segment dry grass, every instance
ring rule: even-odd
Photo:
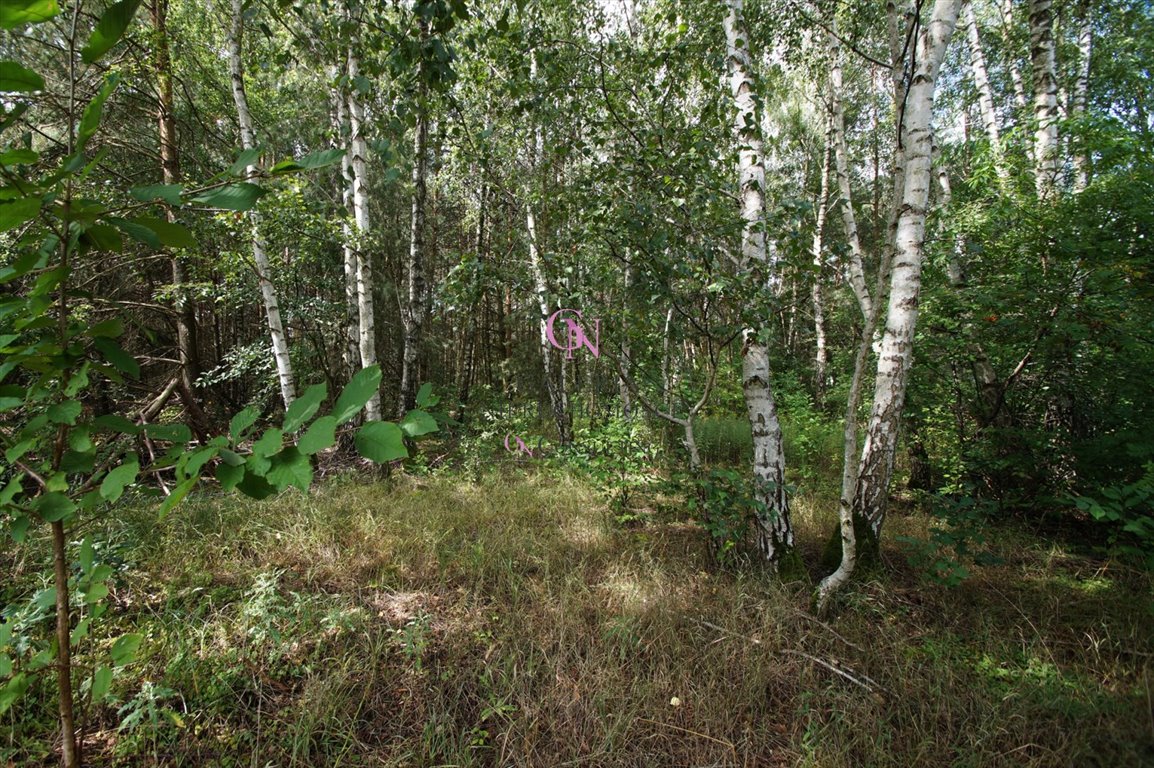
[[[924,585],[896,551],[888,548],[886,576],[852,588],[829,625],[807,615],[808,587],[776,584],[755,568],[736,573],[714,571],[697,528],[666,518],[632,530],[614,528],[592,488],[569,476],[541,475],[467,482],[448,477],[380,484],[334,483],[308,497],[288,494],[271,503],[199,501],[160,527],[145,513],[120,532],[137,562],[118,594],[125,623],[149,634],[148,659],[115,682],[126,701],[150,678],[177,692],[162,703],[183,718],[152,733],[115,732],[116,712],[105,710],[95,723],[104,751],[94,764],[468,766],[1154,766],[1154,627],[1148,579],[1018,538],[1003,545],[1007,565],[982,569],[957,590]],[[822,503],[797,503],[800,533],[811,563],[828,529]],[[894,518],[887,534],[916,533],[926,522],[914,516]]]

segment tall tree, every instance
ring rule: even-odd
[[[1034,95],[1034,144],[1033,148],[1036,192],[1040,200],[1051,199],[1055,193],[1058,173],[1058,90],[1052,0],[1029,0],[1030,49],[1033,75]]]
[[[407,297],[402,309],[402,320],[404,332],[402,371],[398,409],[398,419],[414,408],[417,388],[417,369],[427,304],[425,272],[425,230],[427,187],[429,113],[424,65],[419,61],[416,74],[418,85],[412,178],[413,190],[410,233],[410,244],[407,268]],[[427,21],[419,15],[420,41],[423,49],[428,29]]]
[[[754,443],[753,471],[759,500],[764,508],[758,515],[758,543],[764,558],[776,567],[793,551],[794,541],[785,482],[785,460],[781,426],[771,386],[771,373],[767,340],[768,322],[745,327],[743,334],[742,385]],[[726,0],[724,23],[727,46],[727,62],[734,113],[733,132],[738,151],[738,184],[742,225],[739,268],[748,276],[762,270],[769,286],[775,285],[777,267],[767,250],[764,158],[757,111],[749,36],[743,14],[743,0]]]
[[[248,214],[252,235],[252,252],[266,315],[283,403],[286,411],[296,397],[292,366],[287,339],[280,312],[278,293],[272,280],[271,267],[264,238],[261,232],[260,213],[254,208]],[[229,64],[232,93],[237,110],[240,129],[242,150],[253,158],[246,168],[246,175],[251,179],[259,172],[255,162],[255,134],[244,81],[243,52],[243,0],[232,0],[228,42]]]
[[[935,0],[930,18],[917,36],[915,64],[905,96],[905,108],[899,112],[899,141],[902,151],[904,173],[894,241],[885,328],[880,345],[872,406],[865,436],[853,501],[853,515],[866,521],[871,540],[857,545],[875,550],[884,520],[897,446],[902,412],[913,359],[913,347],[925,250],[925,224],[932,176],[933,108],[938,75],[961,8],[961,0]]]

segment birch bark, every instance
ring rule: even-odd
[[[360,64],[356,48],[360,40],[354,37],[350,44],[347,57],[347,72],[349,84],[346,96],[350,121],[349,166],[352,171],[352,200],[355,224],[359,241],[355,247],[357,300],[359,333],[358,344],[362,369],[377,364],[371,255],[368,250],[371,222],[368,205],[367,174],[367,142],[364,136],[364,110],[358,95],[356,82],[360,75]],[[365,406],[365,416],[368,421],[381,420],[380,395],[377,391]]]
[[[404,337],[401,384],[398,407],[398,419],[414,408],[417,385],[417,368],[427,304],[426,297],[427,289],[424,270],[424,240],[428,157],[428,125],[427,88],[424,81],[424,66],[418,65],[417,74],[419,91],[414,143],[414,163],[412,172],[413,196],[411,217],[409,258],[407,268],[407,301],[402,314]],[[421,20],[421,38],[427,35],[427,23]]]
[[[892,475],[901,416],[911,365],[924,253],[925,225],[932,173],[931,164],[933,143],[932,116],[937,77],[949,42],[957,24],[961,0],[935,0],[930,20],[919,37],[916,47],[917,65],[912,74],[900,133],[904,147],[905,167],[900,210],[897,221],[885,330],[881,342],[871,411],[866,431],[852,504],[853,516],[867,521],[870,541],[857,541],[859,553],[863,545],[875,550],[884,520],[889,485]]]
[[[1082,3],[1078,31],[1078,67],[1073,92],[1071,107],[1072,117],[1079,119],[1085,115],[1088,99],[1093,43],[1092,21],[1090,3]],[[1088,150],[1083,147],[1073,152],[1074,172],[1074,180],[1073,187],[1075,192],[1082,192],[1089,184],[1090,160]]]
[[[811,289],[811,298],[813,306],[815,341],[815,390],[818,402],[823,402],[827,383],[828,353],[826,341],[825,316],[822,288],[822,277],[824,266],[824,250],[823,237],[828,205],[830,174],[830,157],[832,146],[832,123],[826,135],[826,145],[823,155],[818,201],[816,207],[815,227],[812,239],[812,251],[814,271]]]
[[[1030,0],[1029,7],[1030,40],[1034,87],[1034,156],[1036,192],[1039,200],[1051,199],[1055,191],[1058,168],[1058,84],[1056,76],[1056,59],[1053,29],[1052,0]]]
[[[271,266],[267,255],[266,244],[260,229],[260,213],[254,208],[248,214],[252,235],[252,250],[269,330],[283,404],[287,410],[296,397],[294,379],[287,340],[280,312],[278,295],[271,278]],[[242,148],[247,151],[255,148],[255,134],[244,82],[244,73],[242,53],[243,39],[243,0],[231,0],[232,13],[227,42],[229,53],[231,88],[238,115]],[[258,169],[254,163],[246,167],[246,175],[251,178],[256,175]]]
[[[742,383],[754,444],[753,471],[763,509],[758,513],[758,544],[765,559],[776,568],[792,552],[794,542],[785,487],[785,462],[781,428],[772,391],[768,350],[759,328],[747,327],[743,333]],[[759,134],[748,34],[743,15],[743,0],[726,0],[725,28],[730,87],[735,109],[734,136],[738,149],[739,191],[743,224],[740,265],[746,273],[759,261],[766,266],[767,290],[774,290],[777,269],[767,253],[765,227],[765,175],[762,143]]]
[[[990,145],[996,173],[1001,184],[1005,185],[1010,178],[1005,164],[999,124],[985,56],[976,19],[971,0],[966,0],[963,7],[964,21],[966,26],[970,51],[970,62],[976,88],[978,92],[978,102],[984,130]]]

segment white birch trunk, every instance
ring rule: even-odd
[[[1023,77],[1019,66],[1012,35],[1013,23],[1013,0],[1000,0],[999,8],[1002,22],[1001,33],[1007,58],[1007,66],[1010,74],[1015,104],[1019,110],[1025,110],[1027,106],[1027,100]]]
[[[426,283],[424,275],[424,237],[425,221],[428,129],[427,106],[423,103],[426,90],[423,85],[420,89],[422,103],[418,107],[418,116],[415,130],[414,149],[415,153],[412,180],[414,188],[411,217],[411,234],[408,267],[407,302],[402,313],[404,329],[404,342],[402,362],[402,376],[398,408],[398,418],[403,418],[404,414],[415,407],[417,367],[426,308]],[[419,67],[417,77],[423,78],[423,73]]]
[[[260,230],[260,216],[255,208],[248,213],[252,234],[252,250],[267,320],[283,403],[286,409],[291,405],[295,398],[295,385],[287,340],[280,312],[277,291],[271,280],[271,268],[264,240]],[[243,21],[242,0],[232,0],[228,41],[231,88],[238,115],[242,148],[247,151],[255,147],[255,136],[244,83],[242,51]],[[258,168],[253,164],[246,167],[246,175],[252,177],[256,175]]]
[[[854,492],[852,513],[868,522],[873,539],[868,545],[875,550],[884,518],[888,493],[898,441],[900,421],[911,366],[924,252],[925,226],[931,181],[933,137],[932,128],[933,106],[937,77],[950,39],[956,26],[962,0],[935,0],[931,17],[916,45],[917,64],[909,89],[901,132],[905,157],[905,172],[896,234],[885,330],[882,338],[875,381],[874,396]]]
[[[781,429],[772,392],[768,348],[759,338],[759,329],[745,328],[744,333],[742,384],[754,442],[753,471],[763,509],[759,513],[759,546],[766,560],[776,567],[791,551],[794,543],[785,488],[785,462]],[[739,158],[739,190],[743,225],[740,263],[743,272],[760,262],[765,264],[769,291],[774,290],[779,281],[776,264],[771,262],[767,253],[765,227],[765,176],[762,144],[758,131],[748,32],[743,17],[743,0],[727,0],[725,26],[730,87],[735,109],[734,132]]]
[[[1034,87],[1034,159],[1036,192],[1039,200],[1048,200],[1054,195],[1058,170],[1058,91],[1052,5],[1051,0],[1030,0],[1029,9],[1030,37]]]
[[[829,193],[830,171],[830,158],[833,131],[831,126],[826,135],[826,145],[823,154],[819,196],[816,211],[815,227],[812,239],[812,250],[814,271],[811,295],[813,306],[815,341],[815,388],[818,400],[823,400],[827,384],[828,353],[826,339],[824,302],[822,292],[822,285],[824,266],[824,253],[823,238]]]
[[[972,0],[966,0],[963,7],[964,21],[967,29],[970,52],[970,62],[976,88],[978,92],[979,109],[985,133],[989,142],[997,176],[1003,185],[1009,180],[1008,170],[1005,164],[999,124],[985,56],[973,7]]]
[[[1071,106],[1072,116],[1076,119],[1083,118],[1087,109],[1093,41],[1091,18],[1091,8],[1088,2],[1082,6],[1078,32],[1078,48],[1079,54],[1077,75],[1075,81]],[[1073,153],[1074,171],[1073,187],[1075,192],[1081,192],[1089,185],[1090,159],[1087,149],[1081,148]]]
[[[564,392],[565,380],[562,358],[562,369],[556,377],[554,373],[552,346],[548,337],[548,319],[552,313],[549,287],[541,253],[538,228],[533,200],[526,202],[526,223],[531,270],[534,278],[534,290],[540,314],[539,323],[539,349],[542,360],[543,372],[554,420],[558,430],[559,441],[564,445],[570,443],[572,439],[568,416],[568,410]],[[534,134],[530,162],[534,173],[544,153],[544,133],[538,122],[534,127]],[[530,70],[530,80],[536,83],[538,72],[537,58],[535,52],[531,55]]]
[[[831,88],[832,134],[836,174],[839,192],[839,205],[847,241],[850,247],[850,256],[847,265],[848,281],[857,300],[863,319],[872,317],[873,303],[866,282],[864,270],[864,252],[859,235],[853,203],[851,185],[848,168],[848,151],[845,133],[845,120],[842,96],[843,84],[840,43],[835,31],[828,36],[831,53]]]
[[[367,173],[368,144],[364,136],[364,111],[356,92],[355,81],[359,76],[359,59],[355,50],[359,40],[355,38],[351,41],[347,60],[348,90],[346,95],[350,122],[349,165],[352,170],[352,199],[355,225],[360,242],[354,249],[356,266],[355,270],[359,333],[358,344],[362,369],[377,364],[371,255],[368,250],[371,222],[368,206]],[[381,420],[380,395],[377,391],[365,406],[365,418],[370,421]]]

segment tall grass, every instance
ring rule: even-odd
[[[629,530],[612,528],[596,490],[566,474],[490,475],[475,483],[448,476],[370,485],[341,480],[305,497],[294,492],[265,503],[201,499],[159,525],[147,507],[96,535],[117,545],[127,569],[115,592],[119,626],[147,634],[144,661],[119,673],[113,687],[124,705],[139,700],[146,680],[172,691],[154,705],[173,714],[150,729],[121,730],[116,706],[94,712],[88,751],[93,765],[462,766],[1118,766],[1154,763],[1151,700],[1154,618],[1147,608],[1151,581],[1016,537],[1000,542],[1007,564],[980,569],[966,585],[949,591],[923,584],[889,548],[887,581],[859,584],[848,593],[835,625],[811,619],[805,586],[782,587],[757,569],[722,573],[711,568],[700,531],[677,518]],[[8,715],[0,757],[18,765],[50,762],[51,709],[47,697]],[[802,514],[798,531],[811,563],[825,523]],[[890,533],[915,533],[924,520],[895,517]]]

